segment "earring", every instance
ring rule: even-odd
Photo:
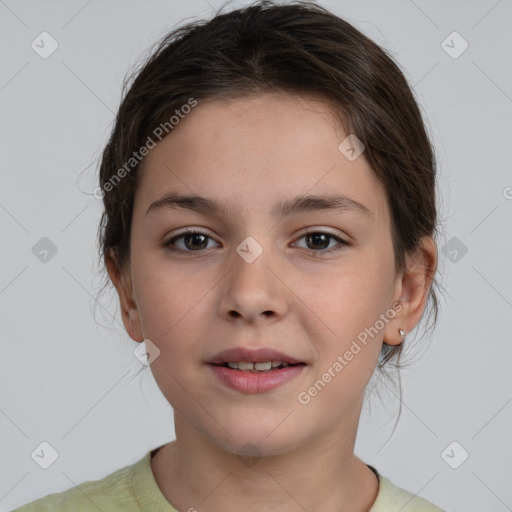
[[[402,328],[398,329],[399,333],[402,338],[402,341],[405,341],[405,332]]]

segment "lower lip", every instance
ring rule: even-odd
[[[264,372],[258,372],[242,371],[212,364],[208,364],[216,376],[227,386],[237,391],[248,394],[255,394],[270,391],[291,380],[300,374],[304,369],[306,365],[301,365],[289,366],[281,369]]]

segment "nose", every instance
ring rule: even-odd
[[[277,258],[273,257],[270,250],[262,250],[256,258],[246,258],[243,252],[235,254],[232,267],[226,280],[220,305],[222,315],[231,319],[241,319],[249,323],[260,321],[276,320],[284,317],[288,308],[288,296],[290,292],[284,283],[282,269],[278,263]],[[254,247],[249,246],[250,251],[254,256]],[[238,250],[245,248],[242,243]]]

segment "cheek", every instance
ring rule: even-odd
[[[312,273],[305,279],[297,284],[296,292],[306,306],[321,319],[333,339],[344,338],[354,334],[353,329],[358,327],[362,329],[375,321],[384,302],[384,295],[381,289],[382,285],[382,271],[375,268],[375,262],[364,261],[367,259],[362,257],[350,262],[348,260],[335,269],[331,269],[328,275],[316,275]]]
[[[383,333],[383,324],[379,320],[387,308],[388,288],[382,277],[386,271],[374,261],[361,257],[358,261],[340,268],[336,273],[332,273],[330,279],[318,279],[316,289],[312,292],[311,281],[303,284],[299,294],[305,303],[314,314],[309,313],[305,318],[310,318],[312,323],[305,327],[314,343],[318,358],[318,369],[314,377],[318,380],[326,371],[325,380],[331,379],[329,386],[332,390],[338,387],[359,388],[367,382],[377,362],[382,343]],[[343,359],[340,363],[338,355]]]
[[[182,391],[189,376],[190,366],[196,359],[199,364],[205,337],[199,327],[205,323],[208,308],[212,308],[205,287],[205,280],[182,271],[178,266],[153,262],[153,265],[139,266],[140,272],[134,276],[134,286],[144,337],[151,340],[160,350],[160,354],[152,363],[150,367],[156,382],[163,394],[175,409],[180,411],[190,406],[188,395]],[[188,368],[183,364],[184,360],[190,363]]]
[[[190,275],[178,266],[172,266],[167,262],[159,263],[152,262],[138,266],[139,272],[134,275],[135,294],[140,315],[142,328],[145,336],[150,339],[156,344],[164,346],[182,335],[194,332],[189,326],[197,324],[198,317],[204,314],[204,304],[209,300],[205,292],[208,288],[208,283],[194,275]]]

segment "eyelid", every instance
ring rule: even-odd
[[[320,257],[341,250],[346,247],[352,245],[352,242],[346,240],[346,235],[341,235],[337,233],[334,233],[329,229],[319,226],[308,226],[299,236],[295,238],[295,243],[306,236],[312,234],[323,234],[332,239],[336,240],[337,244],[329,249],[315,251],[315,250],[304,248],[300,248],[303,250],[314,256]],[[216,241],[218,243],[213,236],[209,235],[207,228],[201,227],[186,227],[185,229],[175,234],[165,242],[162,243],[162,247],[172,251],[191,254],[194,253],[203,253],[207,251],[207,249],[197,250],[199,251],[184,250],[175,246],[175,242],[187,235],[201,234],[206,236],[206,238]]]
[[[317,226],[312,226],[314,227],[309,227],[296,238],[296,242],[301,239],[308,235],[313,234],[323,234],[332,239],[337,241],[337,245],[328,249],[315,251],[310,249],[302,249],[307,251],[314,256],[318,256],[327,255],[334,252],[338,251],[348,246],[352,246],[352,242],[348,241],[346,236],[335,233],[325,228]]]
[[[331,230],[335,228],[331,228],[320,226],[308,226],[302,234],[301,236],[305,235],[306,234],[310,234],[319,232],[332,235],[332,236],[343,237],[348,236],[338,231],[334,232]]]
[[[216,241],[215,237],[210,234],[208,229],[203,227],[187,227],[183,229],[183,230],[173,234],[167,241],[162,244],[165,245],[169,245],[173,241],[179,238],[184,236],[189,235],[199,234],[204,235],[209,238]]]
[[[333,228],[329,228],[318,226],[311,227],[305,228],[305,231],[300,234],[298,238],[300,238],[306,235],[319,233],[327,235],[331,237],[336,238],[346,245],[352,245],[351,237],[347,234],[343,232],[336,231],[332,231]]]
[[[299,236],[299,238],[309,234],[316,233],[320,232],[335,237],[342,239],[348,243],[346,239],[347,235],[338,233],[334,233],[328,230],[324,227],[318,226],[314,226],[312,227],[307,227]],[[180,236],[188,234],[204,234],[213,239],[216,239],[212,235],[208,234],[208,229],[203,227],[185,227],[184,230],[174,234],[166,243],[171,241]]]

